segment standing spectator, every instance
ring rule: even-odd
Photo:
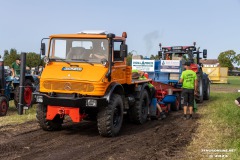
[[[16,58],[16,61],[12,63],[11,67],[12,75],[13,79],[16,75],[20,75],[20,68],[21,60],[18,56],[18,58]]]
[[[191,70],[190,65],[192,63],[188,62],[185,62],[184,66],[186,70],[182,72],[182,74],[180,78],[179,83],[182,83],[182,94],[184,102],[183,104],[184,106],[184,119],[192,119],[193,108],[194,102],[194,96],[197,92],[197,77],[195,72]],[[189,117],[187,117],[187,107],[189,107]]]

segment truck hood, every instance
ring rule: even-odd
[[[46,79],[51,80],[49,79],[56,80],[65,80],[82,81],[97,82],[101,80],[104,77],[108,70],[109,69],[100,64],[96,64],[92,65],[87,63],[71,63],[71,67],[69,64],[62,62],[50,62],[44,69],[41,75],[41,79]]]

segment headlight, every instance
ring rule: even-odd
[[[44,61],[47,65],[49,62],[49,57],[45,56],[44,59]]]
[[[36,96],[36,102],[42,103],[43,101],[43,96]]]
[[[88,99],[86,102],[86,106],[96,107],[97,105],[97,100],[92,99]]]

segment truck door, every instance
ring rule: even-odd
[[[118,83],[122,84],[126,83],[126,60],[125,55],[121,55],[121,45],[125,43],[122,41],[114,41],[113,48],[113,64],[114,62],[112,69],[112,81],[118,82]]]

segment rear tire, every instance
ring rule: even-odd
[[[203,101],[203,79],[202,74],[197,74],[198,84],[197,91],[197,95],[195,95],[195,99],[197,103],[202,103]]]
[[[122,126],[123,118],[123,102],[121,96],[117,94],[113,94],[110,99],[109,103],[107,107],[102,107],[98,113],[97,117],[98,129],[100,135],[106,137],[112,137],[118,135]]]
[[[130,116],[131,121],[132,121],[137,124],[142,124],[146,122],[148,114],[149,98],[147,90],[144,89],[139,100],[136,101],[134,106],[131,107],[129,116]]]
[[[46,131],[52,131],[61,130],[63,121],[64,118],[60,118],[60,115],[56,115],[53,120],[46,120],[47,108],[48,107],[42,104],[37,104],[37,108],[36,113],[37,113],[36,117],[41,128]]]
[[[206,89],[204,93],[204,100],[209,100],[210,96],[210,84],[209,80],[207,80],[208,82],[206,84]]]
[[[32,105],[33,96],[32,98],[33,86],[31,80],[27,79],[26,79],[24,83],[25,88],[24,89],[24,99],[23,103],[25,103],[22,105],[29,107],[33,106]],[[14,93],[14,103],[17,109],[18,109],[18,106],[20,94],[20,89],[18,84],[15,88]]]
[[[8,113],[7,112],[9,105],[7,100],[6,97],[2,97],[4,96],[0,97],[0,116],[4,116]]]

